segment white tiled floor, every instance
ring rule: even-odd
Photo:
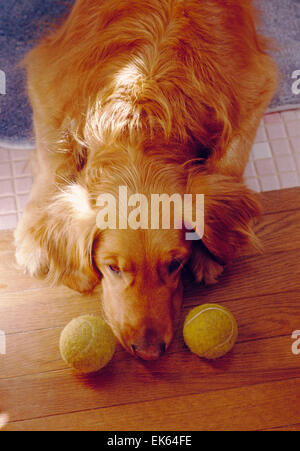
[[[32,182],[28,161],[29,160],[30,150],[16,149],[4,149],[0,148],[0,230],[15,228],[16,224],[22,213],[24,207],[28,201],[29,193]]]
[[[293,110],[280,113],[266,114],[259,128],[248,166],[245,172],[245,178],[247,185],[256,191],[267,191],[300,186],[300,110]]]
[[[280,113],[267,114],[260,125],[248,165],[245,172],[245,180],[248,186],[254,190],[260,192],[300,186],[300,110],[293,110]],[[6,149],[0,148],[0,229],[14,229],[28,200],[32,180],[28,161],[31,150],[21,149]]]

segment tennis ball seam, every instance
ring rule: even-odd
[[[98,371],[104,367],[111,359],[115,351],[115,340],[111,330],[104,320],[92,315],[86,315],[81,317],[73,319],[65,328],[62,332],[60,338],[60,350],[62,358],[65,362],[76,370],[83,374],[86,374]],[[76,329],[78,333],[80,327],[83,327],[87,338],[83,344],[84,348],[80,348],[80,336],[76,338]],[[73,351],[72,348],[72,336],[75,332],[75,339],[73,342]],[[94,344],[98,346],[94,348]],[[70,348],[72,352],[70,353]]]
[[[207,307],[207,308],[199,312],[190,319],[189,319],[185,325],[186,328],[190,323],[191,323],[198,317],[204,313],[208,311],[213,310],[211,311],[217,310],[221,312],[226,314],[229,319],[231,323],[232,330],[230,335],[224,342],[213,347],[205,351],[206,354],[219,348],[223,347],[228,343],[230,343],[234,335],[234,331],[235,331],[234,327],[234,323],[232,318],[230,314],[224,309],[223,309],[216,307]]]
[[[90,349],[92,344],[95,337],[95,331],[94,327],[91,322],[87,319],[84,319],[84,322],[88,324],[90,326],[92,334],[91,338],[89,342],[84,349],[83,348],[77,356],[76,354],[76,361],[81,359],[82,356]]]

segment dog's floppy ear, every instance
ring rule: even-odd
[[[42,248],[47,252],[48,268],[47,278],[52,282],[57,283],[63,283],[71,288],[81,292],[87,292],[92,290],[99,280],[96,273],[93,268],[93,244],[96,238],[97,229],[96,224],[96,213],[91,207],[87,191],[82,185],[74,183],[69,185],[53,198],[46,210],[47,217],[42,220],[40,228],[35,232],[39,234],[39,239]]]
[[[198,281],[204,280],[208,284],[216,282],[218,276],[222,271],[225,265],[238,255],[242,248],[246,246],[253,246],[259,249],[259,241],[252,228],[254,219],[260,216],[261,212],[261,208],[257,195],[245,186],[242,181],[229,176],[217,174],[210,174],[206,172],[192,168],[188,174],[187,192],[193,194],[204,194],[204,235],[202,240],[193,244],[193,252],[191,260],[191,266],[195,276]]]

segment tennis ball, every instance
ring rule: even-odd
[[[185,320],[183,332],[185,342],[191,351],[201,357],[208,359],[216,359],[221,357],[228,353],[233,348],[238,336],[238,327],[235,319],[229,310],[221,306],[214,304],[206,304],[195,308],[190,311]]]
[[[115,347],[116,343],[115,338],[109,326],[100,318],[90,315],[86,315],[72,320],[61,333],[59,346],[62,358],[67,364],[71,365],[74,369],[83,374],[95,372],[104,367],[111,359],[115,351]]]

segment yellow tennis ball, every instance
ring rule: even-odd
[[[110,328],[101,318],[90,315],[86,315],[72,320],[65,328],[61,334],[59,343],[61,355],[64,361],[79,372],[84,374],[98,371],[106,365],[111,359],[115,351],[116,342],[113,334]]]
[[[185,342],[191,351],[201,357],[208,359],[216,359],[225,355],[233,348],[238,336],[238,327],[235,319],[231,312],[225,308],[216,304],[206,304],[195,308],[190,311],[185,320],[183,332]]]

